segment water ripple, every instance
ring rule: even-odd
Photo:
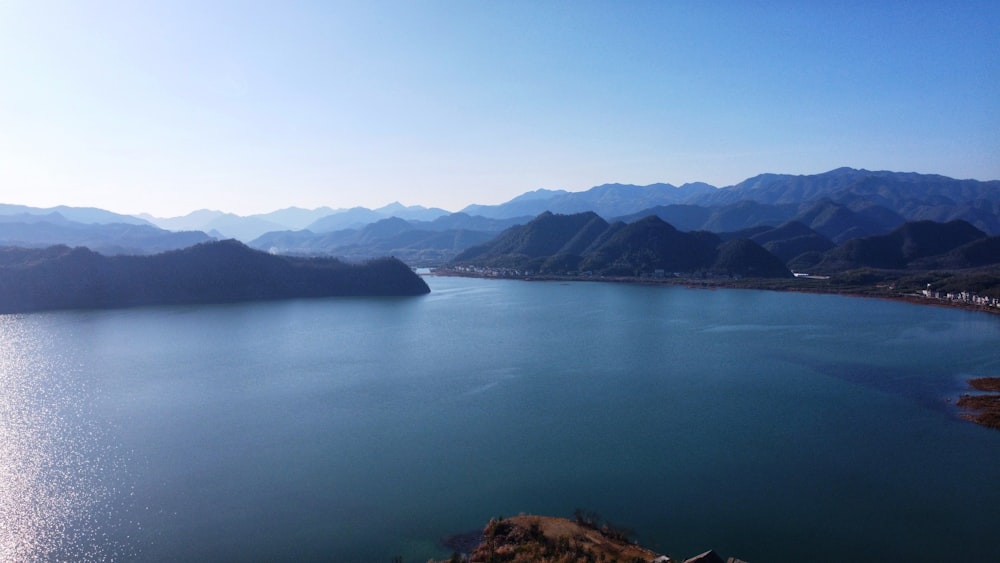
[[[85,416],[87,390],[62,357],[52,353],[53,347],[45,334],[33,329],[30,319],[20,316],[0,316],[0,477],[0,561],[108,561],[136,556],[114,536],[122,526],[112,520],[113,491],[121,489],[122,464],[112,449],[102,444],[100,429]]]

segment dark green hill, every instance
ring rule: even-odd
[[[835,243],[843,243],[850,239],[884,234],[904,223],[904,219],[882,208],[858,205],[860,211],[856,211],[845,205],[834,202],[828,199],[823,199],[808,206],[794,218]]]
[[[774,226],[779,225],[787,221],[794,206],[782,205],[769,205],[750,200],[744,200],[736,203],[713,209],[710,218],[698,229],[717,232],[735,231],[762,225]]]
[[[991,237],[978,239],[958,247],[945,254],[918,260],[911,264],[913,268],[926,269],[962,269],[977,268],[994,265],[1000,263],[1000,236]]]
[[[834,243],[807,226],[797,221],[792,221],[773,229],[763,231],[748,238],[761,245],[767,250],[787,263],[791,260],[805,253],[815,252],[822,253],[830,250],[835,247]]]
[[[625,226],[603,244],[588,255],[581,265],[582,269],[613,275],[624,275],[631,276],[662,270],[666,272],[689,272],[705,268],[714,261],[716,248],[721,241],[717,236],[709,233],[686,233],[679,231],[658,217],[650,216]]]
[[[832,241],[839,243],[854,238],[888,233],[906,221],[901,215],[889,209],[858,197],[854,197],[845,202],[836,202],[828,198],[798,203],[763,203],[750,199],[707,207],[695,205],[679,204],[654,207],[635,214],[618,217],[621,221],[634,222],[646,216],[655,215],[679,229],[685,231],[707,230],[718,233],[738,233],[762,227],[775,227],[791,221],[799,221]],[[989,210],[976,208],[971,214],[978,213],[977,220],[987,222]],[[953,213],[953,209],[949,206],[944,212]]]
[[[585,249],[584,254],[591,254],[606,244],[621,231],[628,227],[628,222],[616,221],[608,226],[608,228],[595,239],[587,249]]]
[[[357,295],[417,295],[429,293],[428,287],[409,267],[395,259],[381,259],[362,264],[349,264],[333,259],[312,259],[277,256],[250,249],[235,240],[199,244],[185,249],[149,256],[104,256],[84,248],[54,247],[36,250],[13,248],[0,249],[0,313],[77,308],[113,308],[145,305],[218,303],[295,298]]]
[[[703,226],[712,218],[714,209],[695,205],[679,204],[671,204],[652,207],[636,213],[616,218],[617,220],[627,223],[634,222],[647,216],[654,215],[659,217],[679,230],[686,231],[703,230]]]
[[[681,232],[655,215],[627,224],[620,221],[610,225],[592,213],[563,216],[546,213],[523,226],[512,227],[493,240],[460,254],[453,263],[457,265],[483,268],[506,269],[544,274],[572,274],[584,272],[597,275],[622,276],[671,275],[675,272],[777,277],[791,277],[790,273],[779,259],[754,242],[747,240],[724,244],[719,236],[705,231]]]
[[[609,226],[607,222],[592,212],[569,215],[557,215],[546,211],[526,224],[509,228],[494,239],[484,244],[470,248],[459,254],[454,261],[458,263],[474,262],[486,265],[498,266],[509,263],[508,256],[518,256],[533,259],[545,258],[578,249],[582,251]]]
[[[692,231],[705,230],[719,233],[740,231],[761,226],[777,226],[789,220],[799,211],[799,206],[786,204],[778,205],[761,203],[749,200],[744,200],[734,203],[712,207],[704,207],[695,205],[677,204],[653,207],[633,214],[622,216],[617,219],[627,223],[631,223],[651,215],[657,216],[681,231]]]
[[[825,254],[815,269],[819,271],[832,272],[861,268],[904,269],[921,260],[948,253],[965,245],[987,238],[986,234],[964,221],[954,221],[947,223],[937,223],[929,221],[920,221],[905,224],[889,234],[851,240]],[[993,262],[1000,261],[1000,257],[996,257]]]
[[[817,236],[815,231],[799,221],[791,221],[772,229],[763,230],[750,236],[753,241],[763,245],[768,243],[807,236]]]
[[[723,241],[736,240],[734,239],[747,238],[752,239],[756,236],[774,229],[775,227],[764,225],[733,231],[716,233]]]
[[[762,278],[774,278],[791,277],[791,273],[785,265],[784,261],[756,243],[749,239],[735,239],[721,244],[718,249],[718,257],[711,267],[710,271],[745,277]]]

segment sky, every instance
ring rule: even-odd
[[[732,185],[760,173],[814,174],[841,167],[933,173],[959,178],[1000,179],[1000,2],[708,1],[377,1],[0,0],[0,202],[44,207],[74,205],[167,217],[207,208],[247,215],[289,207],[379,207],[395,201],[456,211],[471,203],[496,204],[537,188],[581,191],[607,182]]]

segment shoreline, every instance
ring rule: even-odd
[[[807,293],[825,295],[841,295],[851,297],[881,299],[925,306],[931,306],[1000,315],[1000,307],[993,307],[956,300],[923,296],[919,294],[887,291],[879,286],[859,287],[855,286],[833,287],[822,287],[814,282],[830,283],[828,279],[821,280],[806,278],[782,279],[767,279],[759,278],[738,280],[718,278],[695,279],[689,278],[661,278],[534,275],[527,276],[507,275],[493,275],[443,268],[438,268],[425,275],[448,277],[462,277],[484,279],[501,279],[527,281],[588,282],[676,286],[692,289],[745,289]]]
[[[969,379],[967,383],[971,392],[964,393],[955,404],[963,411],[959,416],[964,419],[986,427],[1000,430],[1000,377],[979,377]]]

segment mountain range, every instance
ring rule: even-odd
[[[617,222],[610,224],[592,211],[564,216],[545,212],[525,225],[512,227],[488,243],[467,249],[454,259],[453,265],[517,271],[521,276],[534,274],[622,276],[635,277],[653,275],[705,273],[732,276],[765,277],[793,277],[791,273],[780,259],[749,239],[737,238],[727,241],[718,235],[706,231],[682,232],[653,214],[632,223]]]
[[[74,208],[53,208],[58,210],[42,210],[46,213],[36,213],[19,210],[15,213],[0,216],[0,246],[40,248],[56,245],[64,245],[86,247],[103,254],[148,254],[187,247],[214,239],[202,231],[166,231],[133,217],[118,215],[103,211],[99,213],[80,213]],[[77,218],[71,221],[67,216]]]
[[[269,232],[291,230],[308,230],[318,233],[323,233],[346,229],[358,229],[380,220],[393,217],[416,221],[431,221],[449,213],[443,209],[408,206],[396,202],[374,210],[361,207],[346,209],[333,209],[326,206],[311,210],[295,207],[291,207],[263,214],[244,216],[213,210],[199,210],[182,217],[166,218],[157,218],[145,213],[139,217],[166,230],[200,230],[220,238],[234,238],[245,241],[253,240]]]
[[[148,254],[212,239],[237,238],[255,248],[288,254],[333,255],[357,260],[393,254],[413,265],[433,266],[446,263],[466,249],[482,244],[514,225],[526,223],[545,212],[561,215],[592,212],[609,223],[631,224],[653,214],[681,232],[711,231],[727,241],[735,238],[726,233],[741,233],[787,262],[805,250],[822,253],[854,239],[885,235],[909,222],[932,221],[942,224],[961,219],[986,235],[1000,235],[1000,181],[959,180],[936,175],[842,168],[815,175],[763,174],[720,189],[703,183],[647,185],[605,184],[581,192],[535,189],[500,205],[471,205],[459,212],[394,203],[378,209],[287,208],[269,213],[243,217],[219,211],[200,210],[183,217],[165,218],[120,215],[99,209],[62,207],[43,209],[0,204],[0,245],[35,246],[62,244],[85,246],[106,254]],[[798,229],[800,236],[761,241],[753,238],[759,229]]]
[[[965,221],[956,220],[945,223],[930,221],[905,222],[890,233],[850,239],[838,245],[801,222],[791,221],[774,228],[763,226],[735,232],[680,231],[656,215],[650,215],[635,221],[609,223],[593,212],[565,215],[545,212],[526,224],[511,227],[492,240],[462,251],[450,264],[454,268],[509,276],[542,275],[579,275],[640,277],[677,274],[684,277],[725,276],[768,278],[792,277],[791,271],[831,274],[858,269],[898,270],[1000,268],[1000,236],[990,236]]]

